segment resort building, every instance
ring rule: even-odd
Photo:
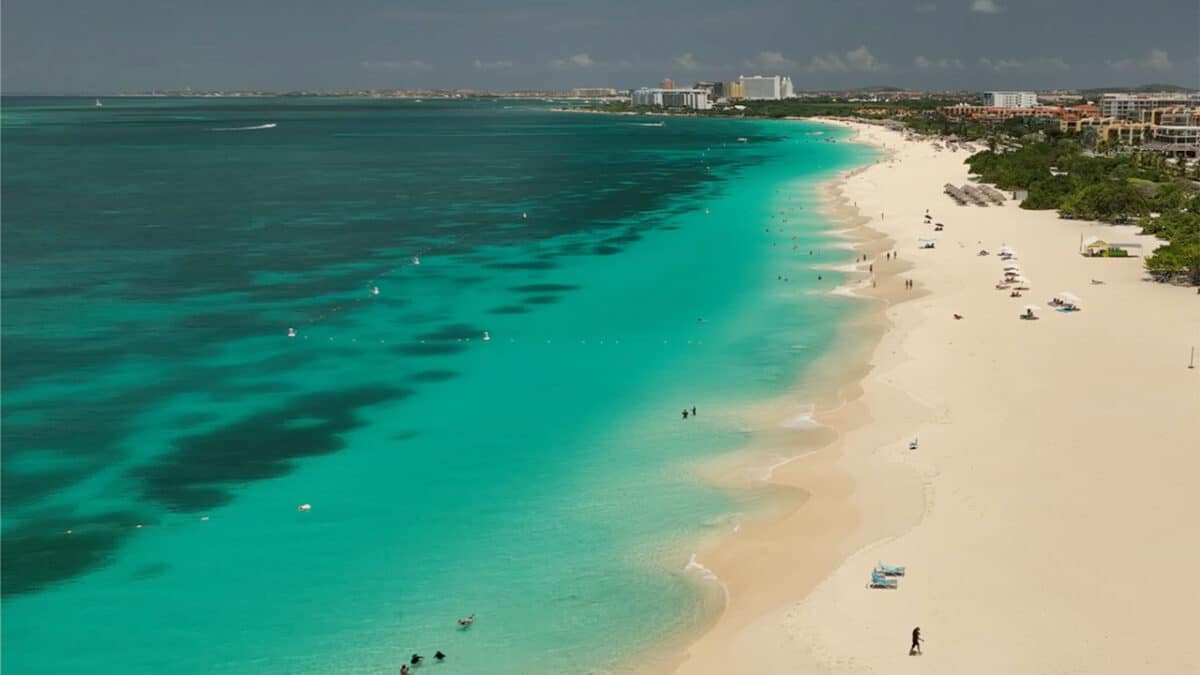
[[[1161,92],[1138,94],[1114,93],[1103,94],[1100,101],[1100,117],[1134,121],[1143,121],[1143,114],[1160,108],[1179,107],[1200,107],[1200,93],[1177,93]]]
[[[631,92],[631,105],[636,106],[697,110],[708,110],[712,107],[708,91],[701,89],[642,88]]]
[[[614,97],[618,96],[618,91],[614,88],[574,88],[571,93],[572,97],[587,98],[593,98]]]
[[[1177,107],[1154,110],[1151,115],[1151,140],[1146,144],[1146,148],[1168,155],[1193,158],[1200,156],[1200,108],[1190,108]]]
[[[1116,145],[1134,144],[1146,149],[1177,157],[1191,158],[1200,156],[1200,108],[1172,107],[1139,112],[1140,121],[1132,121],[1110,117],[1093,117],[1061,122],[1060,129],[1065,132],[1082,133],[1089,129],[1095,130],[1099,140]]]
[[[744,84],[740,81],[726,81],[717,83],[715,94],[717,99],[736,100],[744,100],[746,97]]]
[[[942,108],[942,112],[949,117],[957,119],[969,119],[975,121],[1001,121],[1014,118],[1034,118],[1057,119],[1071,122],[1090,117],[1095,117],[1099,111],[1098,107],[1090,105],[1081,105],[1069,107],[1041,107],[1027,108],[984,106],[974,106],[964,103]]]
[[[783,76],[741,76],[739,80],[744,89],[744,98],[748,100],[777,100],[794,97],[794,90],[790,78]]]
[[[990,91],[983,93],[983,101],[984,107],[1011,109],[1027,109],[1039,107],[1037,93],[1029,91]]]

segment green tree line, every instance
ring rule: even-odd
[[[1009,152],[984,151],[971,156],[965,161],[981,181],[1009,190],[1025,190],[1029,193],[1020,207],[1030,209],[1056,209],[1062,217],[1121,223],[1138,222],[1146,232],[1169,242],[1146,258],[1145,266],[1157,279],[1182,278],[1200,285],[1200,200],[1196,196],[1198,188],[1194,183],[1172,177],[1159,159],[1146,153],[1109,157],[1088,156],[1073,139],[1060,138],[1053,141],[1031,143]]]

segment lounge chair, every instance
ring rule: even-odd
[[[886,576],[904,576],[907,568],[903,566],[892,566],[886,565],[878,561],[876,570]]]
[[[898,589],[898,583],[896,579],[889,578],[886,576],[873,570],[869,587],[873,588]]]

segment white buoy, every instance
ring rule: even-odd
[[[287,333],[288,337],[292,338],[296,337],[297,333],[295,328],[289,328]]]
[[[306,512],[311,511],[312,507],[311,504],[306,503],[298,506],[298,511],[302,512]]]
[[[483,331],[483,333],[482,340],[486,342],[492,340],[488,331]]]

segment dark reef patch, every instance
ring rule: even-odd
[[[558,267],[557,263],[547,260],[537,260],[533,261],[489,263],[485,266],[492,269],[513,270],[550,270]]]
[[[461,323],[443,325],[435,330],[416,335],[417,340],[430,341],[453,341],[461,339],[467,339],[481,336],[481,329]]]
[[[488,311],[492,314],[522,314],[527,313],[530,311],[527,307],[511,305],[507,305],[494,308]]]
[[[461,373],[457,371],[432,369],[413,373],[410,377],[411,381],[422,383],[432,383],[448,381],[460,377]]]
[[[136,531],[133,526],[140,520],[135,514],[123,511],[115,511],[76,518],[57,516],[31,519],[3,532],[3,556],[0,560],[0,575],[3,579],[2,596],[9,597],[34,592],[97,569],[107,564],[125,539]]]
[[[357,411],[363,407],[412,396],[413,390],[380,386],[359,388],[299,397],[280,408],[259,413],[204,433],[182,437],[175,442],[173,450],[133,474],[140,480],[143,496],[174,511],[193,512],[226,504],[233,498],[231,489],[247,482],[280,476],[291,471],[298,459],[332,453],[345,448],[344,434],[364,424]]]
[[[563,292],[580,289],[581,287],[577,285],[568,284],[546,283],[539,283],[512,287],[510,290],[520,293],[546,293]]]
[[[533,305],[545,305],[557,303],[561,299],[559,296],[545,295],[539,295],[535,296],[531,296],[524,298],[522,302]]]

